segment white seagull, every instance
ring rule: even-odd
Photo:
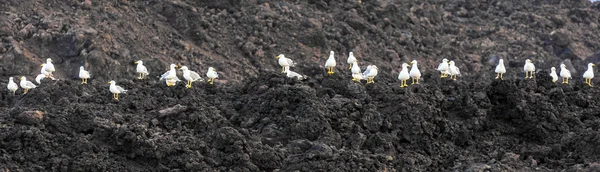
[[[54,75],[52,74],[55,70],[55,68],[53,64],[51,63],[53,62],[52,59],[48,58],[47,57],[46,63],[41,65],[43,67],[42,70],[46,72],[41,72],[46,74],[46,78],[50,78]]]
[[[449,64],[449,70],[450,78],[455,77],[452,79],[456,80],[457,79],[457,75],[460,75],[460,71],[458,67],[455,66],[455,62],[454,61],[450,61]]]
[[[200,75],[196,72],[189,70],[187,66],[183,66],[179,69],[183,71],[183,76],[188,82],[186,86],[187,88],[191,88],[192,86],[192,82],[199,81],[203,81],[204,79],[200,77]]]
[[[218,78],[218,75],[215,68],[211,67],[210,66],[207,72],[207,74],[206,74],[209,79],[209,81],[208,79],[209,84],[213,84],[215,78]]]
[[[349,69],[352,69],[353,63],[358,60],[356,58],[353,54],[353,52],[350,52],[348,57],[347,62],[350,66]]]
[[[26,77],[24,76],[23,75],[20,79],[20,83],[19,85],[24,89],[24,93],[22,94],[26,94],[30,88],[31,89],[36,88],[36,84],[35,86],[32,82],[26,80]]]
[[[121,86],[117,86],[115,81],[113,80],[109,81],[111,82],[107,82],[110,84],[109,89],[112,94],[113,92],[113,98],[116,100],[118,100],[118,94],[127,92],[128,90],[123,89]]]
[[[353,64],[351,70],[353,78],[352,80],[355,81],[360,82],[364,77],[361,72],[361,70],[358,64],[358,61],[356,60],[351,64]]]
[[[583,76],[586,80],[586,85],[587,83],[590,87],[592,86],[591,81],[594,77],[593,65],[594,66],[596,65],[592,63],[588,63],[588,68],[586,72],[584,72]]]
[[[287,75],[286,76],[290,78],[294,78],[295,76],[298,80],[302,80],[307,77],[296,72],[290,70],[286,70]]]
[[[292,62],[294,61],[290,59],[285,57],[283,54],[281,54],[275,57],[278,58],[278,62],[281,67],[282,65],[282,73],[285,73],[286,70],[286,67],[294,67],[295,66],[295,62]],[[288,69],[290,68],[287,68]]]
[[[565,68],[567,67],[566,66],[565,64],[561,64],[560,67],[561,68],[560,75],[563,81],[561,82],[564,84],[568,84],[568,79],[571,78],[571,74],[569,70]]]
[[[378,73],[378,68],[374,65],[369,65],[363,74],[364,78],[365,76],[367,80],[367,84],[372,83],[374,83],[374,78]]]
[[[533,63],[532,63],[530,59],[526,59],[526,61],[524,66],[524,70],[526,73],[526,77],[524,78],[531,78],[529,79],[533,78],[534,73],[535,71],[535,67]]]
[[[149,74],[149,73],[146,67],[144,66],[142,61],[140,60],[137,61],[133,63],[137,64],[136,68],[136,72],[140,74],[139,75],[138,79],[142,79]]]
[[[437,69],[437,70],[441,72],[441,78],[446,78],[449,73],[449,66],[448,61],[445,57],[442,61],[442,63],[440,63]]]
[[[13,77],[9,77],[9,83],[7,85],[8,90],[12,91],[13,94],[13,96],[18,88],[18,85],[13,81]]]
[[[419,84],[419,80],[421,76],[421,73],[419,69],[418,68],[417,61],[415,60],[413,60],[411,61],[412,67],[410,71],[410,76],[412,79],[412,84],[415,84],[415,80],[416,80],[416,84]]]
[[[161,79],[160,77],[159,81],[165,79],[167,84],[167,86],[173,86],[177,83],[175,82],[182,81],[177,77],[176,72],[177,72],[175,68],[177,68],[177,65],[173,64],[170,64],[170,70],[161,75]]]
[[[82,79],[82,83],[80,84],[87,84],[87,81],[90,77],[91,76],[89,72],[84,69],[84,66],[80,66],[79,77]]]
[[[502,75],[505,73],[506,73],[506,69],[503,62],[503,59],[499,59],[498,65],[497,65],[495,69],[495,73],[497,73],[497,75],[495,79],[499,79],[499,77],[502,81],[503,79]]]
[[[552,82],[556,82],[558,80],[558,76],[556,72],[556,68],[554,66],[553,68],[552,66],[550,75],[552,78]]]
[[[325,64],[325,68],[326,66],[328,70],[328,74],[330,74],[330,75],[334,73],[334,68],[336,65],[336,63],[334,55],[334,51],[330,51],[330,53],[329,57],[326,62]]]
[[[403,63],[402,65],[402,69],[399,74],[398,77],[398,78],[401,82],[400,86],[401,88],[407,86],[406,81],[410,78],[408,70],[409,65],[407,63]]]

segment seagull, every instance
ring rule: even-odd
[[[211,67],[210,66],[207,72],[207,77],[209,78],[208,82],[210,83],[208,84],[213,84],[215,78],[218,78],[218,75],[215,68]],[[285,69],[284,72],[286,71]]]
[[[591,88],[592,86],[591,81],[594,77],[593,65],[594,66],[596,65],[592,63],[588,63],[588,67],[587,71],[583,74],[583,76],[586,80],[586,84],[588,84]]]
[[[419,84],[419,80],[421,76],[421,73],[419,69],[418,68],[416,59],[411,61],[412,67],[410,71],[410,76],[412,79],[412,84],[410,85],[415,84],[415,80],[416,80],[416,84]]]
[[[402,65],[402,69],[398,76],[398,79],[402,81],[401,82],[400,86],[401,88],[407,86],[406,81],[410,78],[408,70],[409,65],[407,63],[403,63]]]
[[[524,78],[531,78],[529,79],[533,78],[533,75],[535,71],[535,67],[533,63],[532,63],[530,59],[526,59],[526,61],[524,66],[524,70],[526,73],[526,77]]]
[[[26,94],[30,88],[31,89],[36,88],[36,84],[35,86],[32,82],[26,80],[26,78],[27,77],[23,76],[19,79],[21,80],[20,82],[20,86],[24,89],[24,93],[22,94]]]
[[[9,77],[9,82],[7,86],[8,90],[12,91],[13,92],[13,96],[18,88],[18,85],[13,81],[13,77]]]
[[[356,57],[353,55],[353,52],[351,52],[350,51],[349,56],[347,60],[347,62],[350,66],[349,69],[353,69],[352,68],[354,61],[357,61]]]
[[[144,66],[142,61],[140,60],[137,61],[133,63],[137,64],[136,71],[138,74],[139,72],[139,77],[136,79],[142,79],[149,74],[149,73],[146,67]]]
[[[457,79],[457,75],[460,75],[460,71],[458,67],[455,66],[455,62],[454,61],[450,61],[449,64],[449,71],[450,77],[451,79],[454,75],[454,78],[452,79],[456,80]]]
[[[334,51],[330,51],[330,53],[329,57],[326,62],[325,67],[329,68],[328,69],[328,74],[330,74],[330,75],[334,73],[334,68],[336,65],[336,63],[334,55]]]
[[[107,82],[110,84],[109,88],[110,92],[114,93],[113,94],[113,98],[116,100],[118,100],[118,94],[127,92],[128,90],[123,89],[121,86],[117,86],[115,81],[113,80],[109,81],[111,82]]]
[[[292,78],[296,77],[298,80],[302,80],[306,78],[306,76],[304,76],[296,72],[290,70],[286,70],[287,76],[287,77]]]
[[[440,63],[437,69],[437,70],[441,72],[441,78],[446,78],[449,73],[448,61],[445,57],[442,61],[442,63]]]
[[[358,64],[358,61],[356,60],[352,63],[352,67],[351,70],[353,78],[352,80],[355,81],[360,82],[363,78],[364,77],[361,72],[361,70]]]
[[[189,83],[185,86],[188,88],[191,88],[192,86],[192,82],[197,81],[204,81],[204,79],[200,77],[200,75],[196,72],[189,70],[187,66],[182,66],[180,70],[184,71],[183,72],[183,76],[188,82]]]
[[[374,83],[374,78],[378,73],[378,68],[374,65],[369,65],[367,69],[363,74],[363,76],[367,78],[367,84],[370,83]]]
[[[552,82],[556,82],[558,79],[557,72],[556,74],[556,69],[557,68],[553,67],[552,66],[550,75],[552,78]]]
[[[46,78],[51,78],[53,76],[52,73],[53,72],[55,71],[55,68],[53,64],[51,63],[53,62],[52,59],[48,58],[47,57],[46,63],[41,65],[43,67],[42,70],[46,72],[42,72],[42,73],[46,73]]]
[[[167,84],[167,86],[173,86],[177,83],[175,82],[182,81],[177,77],[175,68],[177,68],[177,65],[173,64],[170,65],[170,70],[161,75],[161,79],[160,77],[159,81],[165,79]]]
[[[569,70],[565,68],[567,67],[566,66],[565,64],[561,64],[560,67],[561,68],[560,75],[563,81],[562,83],[564,84],[568,84],[568,79],[571,78],[571,74]]]
[[[289,66],[293,67],[295,66],[295,62],[292,62],[294,61],[290,59],[285,57],[283,54],[281,54],[275,57],[279,59],[278,62],[281,67],[282,65],[282,73],[285,73],[286,67],[291,67]]]
[[[44,74],[38,74],[35,79],[35,81],[39,84],[41,84],[41,80],[43,80],[44,79],[46,75]]]
[[[495,79],[501,78],[499,79],[503,80],[502,74],[506,73],[506,69],[503,62],[503,59],[499,59],[498,65],[497,65],[495,69],[495,73],[497,73],[497,75]]]
[[[80,66],[79,75],[79,77],[82,79],[82,83],[80,84],[87,84],[87,81],[90,77],[91,76],[89,72],[84,69],[84,66]]]

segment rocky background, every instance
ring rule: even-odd
[[[47,80],[26,95],[13,95],[3,88],[0,92],[0,171],[341,171],[600,171],[600,89],[584,85],[581,75],[589,62],[600,63],[600,3],[583,0],[454,0],[450,1],[318,0],[297,1],[229,0],[206,2],[187,0],[84,0],[44,1],[3,0],[0,4],[0,85],[6,85],[8,77],[27,76],[31,81],[47,58],[52,58],[57,69],[57,81]],[[209,67],[216,67],[221,76],[213,85],[201,82],[186,90],[183,84],[168,88],[157,79],[172,63],[187,66],[203,75]],[[374,84],[353,83],[345,59],[352,50],[363,68],[372,63],[381,69]],[[402,63],[415,59],[424,74],[422,84],[400,89],[396,78]],[[441,79],[434,69],[443,57],[454,60],[463,74],[457,81]],[[303,81],[285,78],[275,58],[279,54],[283,54],[299,63],[291,69],[309,77]],[[567,64],[574,76],[569,86],[552,82],[548,75],[550,67],[557,67],[561,63]],[[330,50],[335,51],[338,62],[335,75],[328,76],[323,66]],[[537,68],[536,79],[525,81],[522,69],[525,59],[532,59]],[[147,80],[135,80],[135,60],[143,60],[151,74]],[[108,89],[109,79],[130,90],[114,102]],[[504,81],[494,80],[493,68],[501,57],[509,69]],[[77,77],[78,67],[84,65],[93,75],[88,85],[80,85]]]

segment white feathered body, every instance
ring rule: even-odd
[[[298,80],[301,80],[305,78],[304,76],[296,72],[288,70],[287,72],[286,70],[287,76],[287,77],[292,78],[296,77]]]
[[[142,63],[138,63],[136,67],[136,71],[137,73],[141,73],[147,75],[149,74],[147,69]]]
[[[535,67],[533,63],[529,62],[525,62],[527,63],[524,65],[524,71],[527,72],[531,72],[535,71]]]
[[[360,73],[361,73],[361,70],[357,62],[355,61],[351,64],[353,64],[351,70],[351,71],[353,74]]]
[[[283,67],[285,67],[289,66],[294,67],[295,65],[295,64],[292,59],[287,58],[283,55],[280,55],[278,61],[279,65]]]
[[[552,78],[552,82],[556,82],[558,80],[558,76],[556,72],[556,69],[553,67],[552,66],[550,75]]]
[[[90,73],[82,68],[80,68],[79,74],[79,78],[86,79],[90,78]]]
[[[20,84],[21,88],[26,89],[32,89],[38,87],[31,82],[26,80],[27,79],[22,79],[20,82]]]
[[[505,67],[502,59],[500,59],[498,64],[495,69],[495,73],[503,74],[506,73],[506,69]]]
[[[363,72],[364,77],[368,77],[370,78],[374,77],[378,74],[378,70],[377,69],[374,65],[370,65],[364,73]]]
[[[569,70],[565,68],[567,67],[563,64],[561,66],[560,76],[563,78],[571,78],[571,74]]]
[[[112,82],[109,88],[110,92],[113,93],[119,94],[120,93],[124,93],[128,91],[122,88],[123,87],[118,86],[113,82]]]
[[[325,64],[326,67],[335,67],[336,65],[335,56],[334,58],[334,53],[335,52],[331,51],[330,55]]]
[[[187,70],[183,70],[183,75],[184,79],[186,79],[188,81],[192,81],[203,80],[198,73],[197,73],[193,71]]]
[[[399,74],[398,77],[398,79],[404,81],[404,80],[408,80],[410,78],[407,66],[409,66],[406,63],[402,65],[402,69]]]
[[[209,69],[207,73],[207,77],[212,78],[210,79],[218,78],[218,75],[216,71],[215,71],[211,69],[213,68]]]
[[[417,62],[415,61],[413,61],[413,65],[412,66],[409,74],[410,76],[411,77],[415,79],[419,79],[421,77],[421,73],[419,69],[418,68]]]
[[[347,60],[347,63],[350,64],[354,63],[357,59],[356,58],[353,54],[353,52],[351,52],[350,51],[349,56]]]
[[[449,66],[449,74],[454,76],[455,75],[460,75],[460,71],[458,67],[457,68],[452,60]]]
[[[594,74],[593,67],[590,63],[588,66],[588,68],[586,72],[584,72],[583,77],[587,79],[591,79],[594,78]]]
[[[41,84],[41,82],[45,77],[47,75],[43,74],[40,74],[36,76],[35,81],[39,84]]]
[[[439,64],[437,70],[444,74],[449,74],[449,65],[446,59],[444,59],[442,63]]]
[[[18,85],[13,81],[12,76],[9,80],[9,83],[7,85],[8,90],[12,91],[13,93],[18,89]]]

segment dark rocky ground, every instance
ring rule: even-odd
[[[18,0],[2,0],[0,4],[0,84],[6,85],[8,76],[27,76],[32,81],[45,57],[55,59],[58,81],[47,80],[27,95],[12,95],[4,88],[0,93],[0,171],[350,171],[600,171],[600,89],[587,87],[580,76],[589,62],[600,64],[600,4],[581,0],[556,0],[402,1],[364,0],[360,3],[348,0],[267,1],[263,0],[206,2],[186,0],[145,1],[109,0],[22,1]],[[169,63],[183,64],[202,73],[210,66],[217,67],[221,78],[213,85],[197,82],[192,89],[185,89],[183,83],[169,89],[155,78],[167,69]],[[345,62],[348,51],[353,51],[363,67],[373,63],[381,69],[374,85],[352,82]],[[424,74],[422,84],[399,89],[396,78],[401,63],[417,59]],[[293,70],[309,76],[305,81],[284,78],[274,57],[281,52],[299,63]],[[443,57],[456,61],[463,74],[457,81],[441,79],[433,70]],[[572,69],[574,77],[570,85],[551,83],[548,73],[550,66],[557,67],[562,61]],[[147,81],[135,80],[133,61],[143,59],[152,73]],[[330,50],[336,51],[339,64],[335,75],[327,76],[322,66]],[[509,72],[503,81],[495,81],[492,69],[499,58],[505,59]],[[526,58],[532,59],[538,68],[535,80],[523,80],[522,67]],[[75,77],[81,64],[89,68],[94,76],[88,85],[81,85]],[[108,89],[109,79],[131,91],[114,101]]]

